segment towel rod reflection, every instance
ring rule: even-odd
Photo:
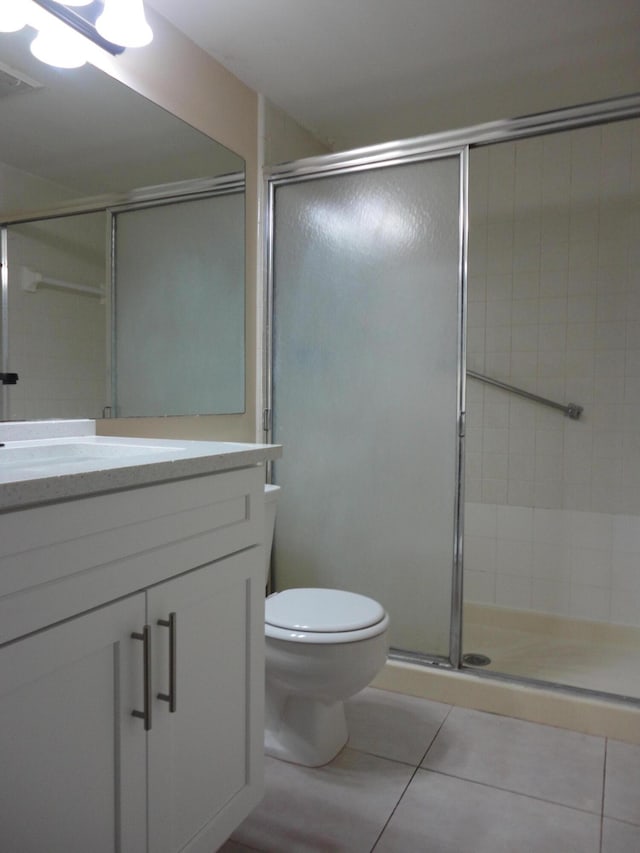
[[[39,286],[48,286],[64,290],[78,292],[98,297],[104,299],[105,294],[103,289],[99,287],[71,282],[59,279],[33,271],[25,267],[21,267],[21,289],[28,292],[36,292]]]
[[[548,399],[492,378],[483,375],[471,370],[466,370],[467,376],[471,378],[499,388],[508,392],[513,393],[533,401],[561,411],[568,417],[575,420],[579,419],[583,411],[583,407],[575,403],[569,403],[565,405]]]

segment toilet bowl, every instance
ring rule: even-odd
[[[340,590],[306,588],[287,590],[270,595],[265,603],[266,676],[265,753],[290,762],[310,766],[320,766],[332,760],[347,742],[348,734],[343,702],[370,683],[385,663],[388,647],[387,640],[388,616],[379,603],[365,596]],[[278,487],[267,486],[265,490],[267,567],[273,534]]]

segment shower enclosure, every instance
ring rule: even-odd
[[[393,656],[421,663],[607,695],[637,703],[640,691],[629,667],[637,664],[640,648],[640,357],[640,98],[633,97],[304,161],[274,169],[270,178],[265,432],[269,439],[285,444],[285,453],[271,474],[283,488],[273,555],[273,587],[326,586],[353,590],[377,598],[391,614]]]
[[[597,125],[472,149],[470,156],[467,368],[472,372],[467,395],[465,582],[465,650],[483,652],[497,671],[640,698],[640,278],[640,123],[638,119]],[[485,376],[574,408],[559,411],[543,399],[530,399],[487,383]]]

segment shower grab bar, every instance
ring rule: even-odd
[[[568,417],[575,420],[579,419],[583,411],[583,407],[575,403],[562,404],[524,390],[492,378],[483,375],[472,370],[466,371],[468,377],[472,378],[499,388],[508,392],[513,393],[533,401],[561,411]]]

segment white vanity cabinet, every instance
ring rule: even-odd
[[[129,713],[137,702],[142,676],[141,655],[130,638],[131,628],[145,623],[145,595],[137,595],[22,639],[0,650],[0,849],[5,853],[66,853],[89,850],[95,853],[146,851],[146,741],[139,722]]]
[[[2,853],[178,853],[213,853],[262,797],[264,583],[263,526],[263,469],[257,466],[2,513],[0,517],[0,845]]]
[[[170,699],[170,651],[171,627],[157,624],[175,618],[175,712],[167,700],[155,703],[151,730],[148,735],[149,850],[160,853],[186,850],[213,853],[256,804],[257,770],[262,771],[263,725],[252,726],[252,717],[263,721],[264,677],[261,643],[256,643],[247,627],[259,624],[259,633],[264,634],[264,569],[260,555],[260,569],[256,574],[256,555],[262,549],[251,549],[149,590],[147,600],[147,616],[154,629],[154,697],[158,688]]]

